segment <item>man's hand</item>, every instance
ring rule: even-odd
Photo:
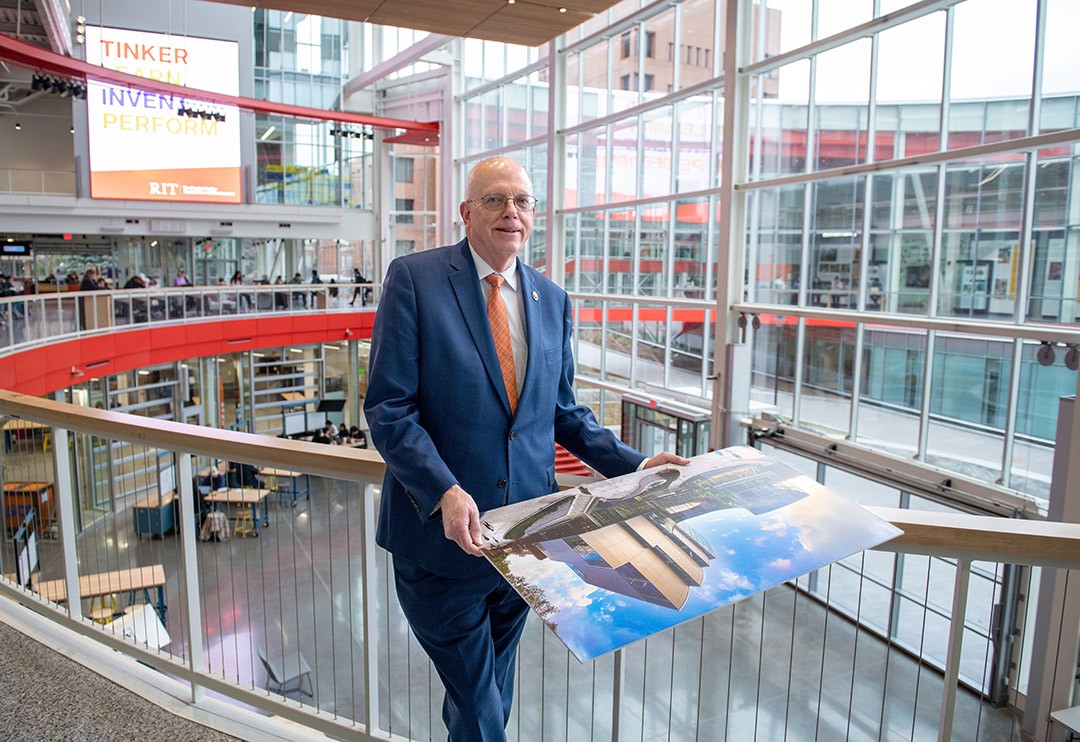
[[[455,542],[462,550],[471,555],[482,556],[478,546],[482,543],[478,509],[472,497],[456,483],[442,495],[439,504],[446,538]]]
[[[689,459],[667,452],[663,452],[648,459],[644,464],[643,469],[647,469],[652,468],[666,464],[672,464],[685,465],[689,463]]]

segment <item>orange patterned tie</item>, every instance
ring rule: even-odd
[[[505,280],[500,274],[492,273],[484,279],[491,285],[487,305],[487,312],[507,394],[511,411],[515,413],[518,400],[518,392],[516,382],[516,375],[507,309],[500,293],[500,287]]]

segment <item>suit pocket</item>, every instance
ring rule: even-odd
[[[560,363],[562,359],[562,349],[560,345],[552,348],[548,348],[544,350],[544,363],[550,365]]]

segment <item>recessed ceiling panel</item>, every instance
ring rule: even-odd
[[[315,0],[304,2],[297,0],[259,0],[258,7],[408,28],[453,36],[461,36],[538,47],[616,4],[616,0],[539,0],[517,0],[511,3],[506,0],[329,0]],[[235,5],[250,6],[250,0],[217,0]]]

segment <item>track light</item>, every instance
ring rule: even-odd
[[[82,81],[70,80],[44,75],[36,72],[31,79],[31,90],[49,92],[58,96],[85,99],[86,95],[86,86]]]
[[[1064,358],[1064,363],[1067,368],[1072,371],[1077,371],[1080,366],[1080,348],[1076,345],[1069,345]]]
[[[176,111],[177,115],[206,120],[211,120],[222,122],[226,120],[225,114],[211,104],[194,104],[188,101],[182,101]]]
[[[349,126],[345,126],[334,124],[330,129],[331,136],[338,137],[343,137],[363,139],[371,141],[375,138],[373,132],[363,129],[355,129]]]
[[[1036,356],[1038,363],[1043,366],[1050,366],[1055,362],[1056,356],[1053,344],[1047,341],[1043,341],[1037,351]]]

